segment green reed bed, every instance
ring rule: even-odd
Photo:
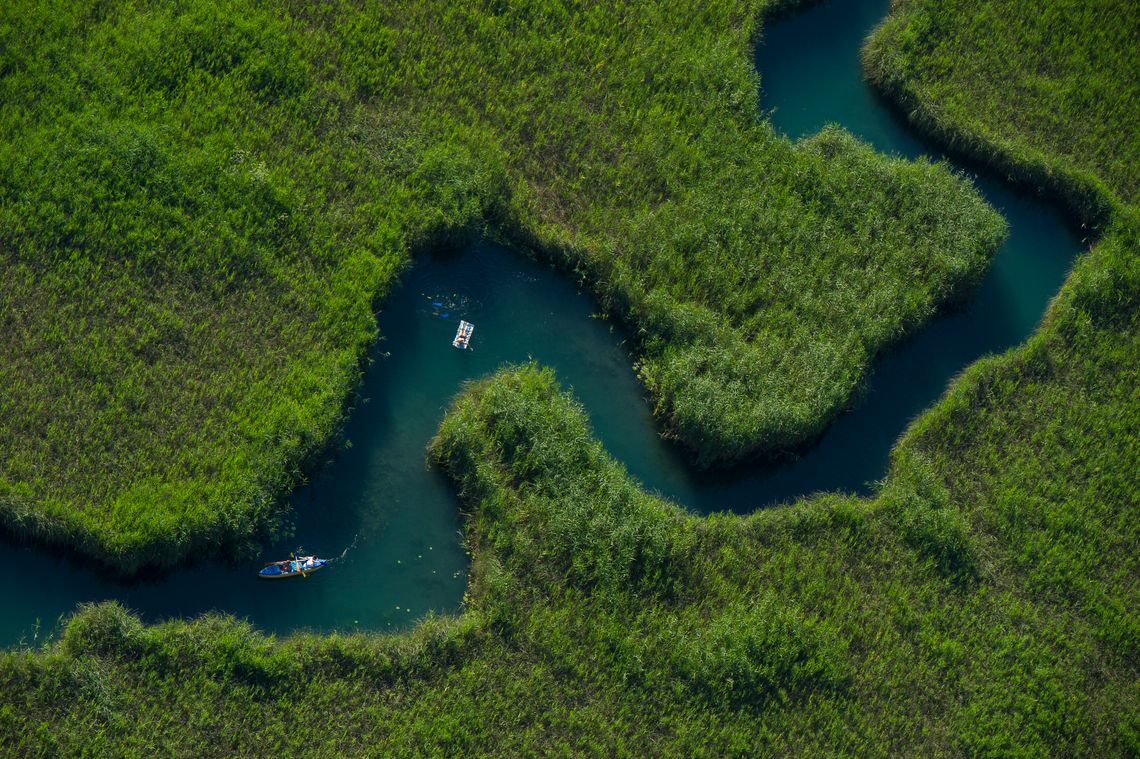
[[[799,444],[818,434],[855,393],[875,355],[922,324],[943,304],[967,296],[1003,234],[1002,221],[962,179],[943,166],[884,159],[835,129],[795,147],[774,133],[755,108],[758,80],[749,60],[762,2],[599,4],[200,2],[144,4],[122,2],[8,3],[0,13],[0,516],[8,532],[71,547],[121,571],[174,563],[193,552],[236,549],[275,529],[282,516],[276,501],[316,459],[339,427],[366,346],[377,337],[373,312],[415,251],[495,233],[577,272],[633,336],[635,360],[664,426],[708,463]]]
[[[0,742],[16,753],[286,751],[317,747],[336,754],[572,753],[710,755],[792,752],[873,755],[967,753],[1112,755],[1135,749],[1137,705],[1135,660],[1136,530],[1127,493],[1111,487],[1133,476],[1128,451],[1111,452],[1080,471],[1038,464],[1071,458],[1074,439],[1095,447],[1140,411],[1140,397],[1122,397],[1106,378],[1140,357],[1140,323],[1092,319],[1083,299],[1105,297],[1104,282],[1079,270],[1043,332],[1025,348],[969,371],[899,445],[890,475],[872,500],[828,494],[749,516],[698,517],[640,490],[591,435],[584,413],[547,371],[531,365],[505,370],[464,390],[444,421],[431,451],[462,493],[473,569],[465,610],[457,619],[431,619],[405,634],[267,637],[232,619],[214,617],[146,627],[115,604],[90,607],[75,616],[47,650],[7,652],[0,674]],[[1065,434],[1018,436],[1043,406],[1062,406]],[[1001,410],[987,417],[970,410],[981,396]],[[1085,258],[1090,273],[1119,265],[1111,260]],[[1006,506],[999,520],[986,516],[994,502]],[[1137,284],[1135,266],[1120,274]]]
[[[113,604],[85,609],[44,650],[8,652],[0,669],[0,741],[13,754],[271,752],[295,749],[347,754],[478,753],[717,754],[792,753],[879,755],[1135,755],[1140,749],[1136,551],[1140,400],[1140,217],[1121,200],[1101,195],[1093,207],[1112,208],[1100,241],[1081,257],[1035,336],[1022,347],[975,364],[955,380],[944,398],[910,427],[896,447],[889,473],[872,499],[824,495],[753,515],[698,518],[637,488],[591,436],[582,412],[545,370],[530,366],[505,370],[464,390],[442,425],[431,450],[461,491],[474,567],[465,612],[455,620],[430,620],[404,635],[264,637],[232,619],[212,618],[147,627]],[[1012,35],[1010,26],[963,13],[956,44],[999,45]],[[994,89],[1007,84],[999,69],[1018,63],[1002,59],[978,80]],[[1019,123],[988,121],[994,133],[1016,137]],[[1097,180],[1128,196],[1109,171]]]
[[[902,0],[866,44],[864,60],[868,78],[903,109],[913,123],[936,140],[998,168],[1019,182],[1055,193],[1085,222],[1104,223],[1112,211],[1111,195],[1128,204],[1136,203],[1140,189],[1140,81],[1135,75],[1140,6],[1119,0],[1051,0],[1047,2],[964,0],[937,2]]]

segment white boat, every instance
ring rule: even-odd
[[[454,347],[461,349],[468,349],[474,329],[474,325],[464,320],[460,320],[459,326],[456,335],[452,343]]]

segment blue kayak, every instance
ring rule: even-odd
[[[298,558],[268,564],[257,574],[262,579],[280,579],[297,576],[306,576],[328,566],[330,561],[313,556],[303,556]]]

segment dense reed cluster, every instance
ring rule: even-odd
[[[471,385],[454,401],[430,453],[456,484],[464,505],[473,568],[465,611],[454,619],[431,619],[402,635],[264,636],[241,622],[219,616],[147,627],[114,604],[85,608],[45,650],[7,652],[0,664],[0,746],[16,755],[203,753],[457,754],[748,755],[1051,755],[1134,756],[1140,753],[1140,581],[1138,498],[1140,494],[1140,216],[1118,171],[1084,154],[1077,169],[1046,182],[1029,157],[1048,142],[1024,122],[990,118],[978,121],[1007,142],[1004,148],[954,120],[943,134],[975,135],[972,151],[1063,197],[1082,221],[1100,226],[1101,239],[1081,256],[1036,333],[1024,346],[971,365],[897,443],[886,477],[872,498],[823,495],[751,515],[698,517],[639,489],[593,438],[582,410],[539,366],[512,367]],[[1006,57],[969,61],[978,100],[1024,79],[1036,67],[1005,20],[1015,12],[1029,25],[1071,8],[1064,0],[1004,2],[999,16],[971,0],[909,4],[874,39],[869,57],[911,55],[924,77],[954,77],[957,63],[924,69],[927,25],[908,26],[925,6],[969,7],[941,35],[970,50],[1003,50]],[[1064,47],[1066,66],[1115,72],[1117,92],[1132,86],[1132,46],[1104,51],[1080,24],[1061,25],[1066,34],[1041,39]],[[949,86],[908,104],[917,123],[930,126],[957,89]],[[1043,114],[1055,104],[1020,92],[1028,114]],[[916,93],[921,81],[897,80]]]
[[[1111,195],[1128,204],[1140,202],[1140,77],[1136,76],[1137,39],[1140,34],[1140,5],[1114,0],[1023,2],[900,0],[888,20],[875,31],[864,50],[865,69],[870,80],[902,108],[916,126],[941,143],[1000,169],[1017,181],[1058,196],[1082,222],[1105,224],[1112,213]]]
[[[576,273],[630,333],[636,363],[664,426],[708,463],[799,444],[817,435],[853,396],[875,356],[976,284],[1004,230],[1000,219],[963,180],[944,167],[882,158],[837,129],[796,146],[775,134],[756,108],[758,77],[748,61],[762,2],[595,4],[450,2],[322,3],[237,0],[148,3],[118,2],[14,2],[0,10],[0,518],[9,532],[69,546],[122,571],[177,562],[190,553],[239,549],[281,521],[276,502],[336,433],[366,345],[377,336],[373,311],[416,251],[494,234]]]
[[[48,651],[9,652],[0,667],[0,740],[19,754],[101,751],[139,753],[321,750],[335,754],[495,754],[568,753],[714,755],[778,752],[874,755],[963,753],[1119,755],[1135,748],[1136,557],[1129,549],[1140,536],[1124,483],[1134,479],[1134,449],[1092,457],[1087,450],[1131,424],[1120,416],[1140,409],[1136,396],[1121,398],[1111,379],[1140,356],[1136,317],[1127,322],[1132,344],[1118,348],[1119,324],[1091,320],[1083,298],[1104,296],[1101,283],[1079,271],[1051,313],[1050,326],[1024,349],[973,368],[900,442],[889,477],[872,500],[828,494],[753,515],[700,517],[641,490],[591,436],[584,412],[541,367],[508,368],[465,389],[442,424],[431,451],[462,493],[473,565],[464,614],[452,619],[431,618],[403,635],[294,635],[278,641],[228,617],[145,626],[116,604],[89,607],[74,617]],[[1055,410],[1063,432],[1010,441],[1044,406]]]

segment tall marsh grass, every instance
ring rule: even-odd
[[[338,429],[366,345],[377,336],[373,310],[417,251],[493,233],[557,261],[586,280],[605,309],[628,328],[639,369],[664,426],[707,464],[794,445],[818,434],[852,397],[874,357],[976,284],[1004,228],[963,177],[941,166],[885,159],[836,129],[798,146],[776,135],[759,116],[750,51],[764,2],[596,4],[532,2],[263,3],[240,0],[145,3],[115,2],[14,2],[0,9],[0,467],[4,524],[10,531],[67,545],[122,571],[174,563],[208,545],[229,550],[273,529],[280,515],[274,500],[303,475]]]

